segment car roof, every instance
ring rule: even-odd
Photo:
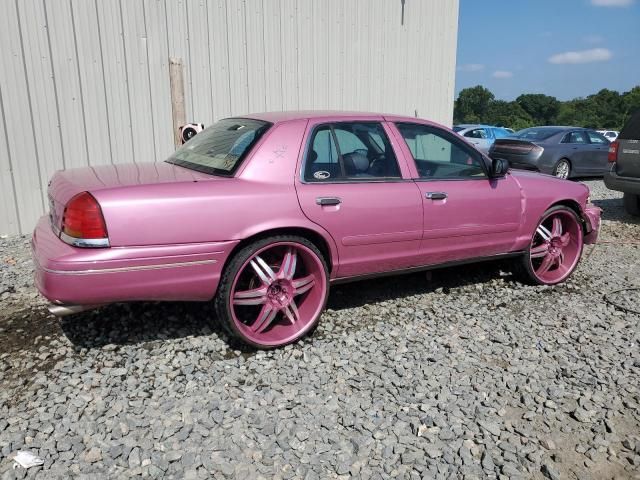
[[[341,118],[347,120],[357,118],[368,120],[379,121],[385,120],[389,121],[421,123],[434,125],[443,127],[435,122],[424,119],[415,117],[390,114],[367,112],[347,111],[313,110],[311,111],[282,111],[255,113],[232,116],[227,118],[247,118],[266,121],[274,124],[293,120],[326,119],[329,121],[339,121]]]
[[[480,124],[458,124],[454,126],[456,127],[460,127],[465,129],[474,128],[505,128],[503,127],[497,127],[492,125]]]

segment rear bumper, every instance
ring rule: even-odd
[[[211,299],[215,294],[226,258],[238,241],[158,246],[116,247],[100,249],[88,249],[73,247],[63,242],[53,233],[47,217],[42,217],[35,229],[32,240],[32,253],[35,270],[35,284],[41,294],[53,303],[82,305],[144,300],[173,301],[201,301]]]
[[[587,232],[584,238],[584,244],[592,244],[596,243],[598,237],[601,224],[601,214],[602,210],[598,207],[590,204],[586,206],[584,213],[585,221],[589,223],[586,227]]]
[[[608,171],[604,176],[604,183],[609,189],[633,194],[640,195],[640,178],[627,177],[619,176],[613,171]]]

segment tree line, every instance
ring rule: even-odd
[[[604,88],[597,93],[583,98],[561,101],[552,96],[541,94],[522,94],[513,101],[496,100],[491,90],[479,85],[461,90],[454,104],[454,123],[479,123],[509,127],[517,130],[533,126],[548,125],[561,125],[576,126],[595,129],[609,129],[620,130],[633,111],[640,109],[640,86],[636,86],[629,91],[622,93]]]

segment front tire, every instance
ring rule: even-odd
[[[571,163],[566,159],[559,160],[554,169],[554,176],[563,179],[569,179],[571,174]]]
[[[573,273],[580,260],[583,248],[583,232],[582,225],[575,211],[565,206],[555,206],[545,212],[531,238],[530,245],[526,253],[522,258],[522,270],[527,283],[542,285],[553,285],[564,281]]]
[[[640,195],[628,193],[624,193],[623,201],[624,203],[624,207],[626,212],[633,216],[640,216]]]
[[[264,349],[280,347],[297,341],[316,327],[327,300],[329,288],[327,264],[323,256],[315,245],[303,237],[284,235],[270,237],[255,241],[242,249],[233,257],[225,269],[214,302],[218,319],[231,335],[256,348]]]

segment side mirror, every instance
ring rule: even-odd
[[[496,178],[504,176],[508,172],[509,168],[509,164],[508,160],[500,158],[492,158],[491,173],[491,178]]]

